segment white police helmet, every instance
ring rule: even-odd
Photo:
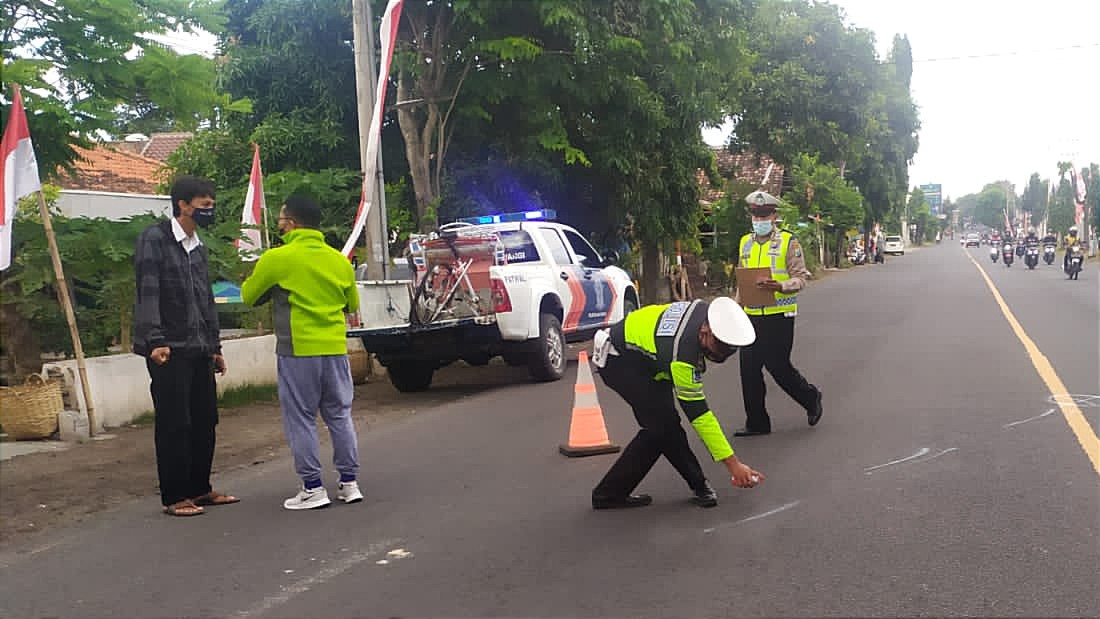
[[[739,304],[729,297],[719,297],[710,302],[708,310],[708,322],[711,331],[717,339],[726,344],[739,347],[751,345],[755,340],[755,330],[750,320]]]

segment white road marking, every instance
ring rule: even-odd
[[[267,597],[249,609],[238,612],[233,616],[244,618],[264,615],[273,609],[284,604],[299,595],[338,576],[359,564],[383,553],[387,547],[392,547],[402,540],[390,539],[368,546],[365,550],[354,553],[337,561],[332,565],[320,570],[312,576],[301,579],[289,585],[283,586],[279,594]]]
[[[713,532],[719,528],[726,528],[749,522],[767,517],[794,507],[801,502],[796,500],[769,511],[742,519],[734,522],[721,525],[714,527],[704,529],[704,534],[708,534]]]
[[[871,475],[875,470],[901,463],[918,460],[924,462],[932,460],[951,452],[959,450],[953,447],[941,451],[929,457],[925,458],[931,451],[929,448],[922,448],[912,456],[865,469],[865,474]]]
[[[932,451],[926,447],[920,449],[914,454],[908,457],[892,461],[879,465],[867,468],[864,469],[866,474],[871,474],[872,471],[897,464],[909,461],[924,456]]]
[[[1008,428],[1026,423],[1046,417],[1053,414],[1059,410],[1057,409],[1051,409],[1046,412],[1036,416],[1022,420],[1003,425],[1002,427],[1007,429]]]

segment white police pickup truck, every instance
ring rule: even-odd
[[[407,254],[411,276],[405,280],[357,281],[361,310],[349,320],[348,337],[358,337],[386,368],[392,384],[402,392],[426,391],[437,369],[460,359],[478,367],[499,354],[510,365],[527,367],[534,380],[549,381],[561,379],[566,365],[566,343],[591,338],[598,329],[618,321],[640,305],[636,287],[626,272],[606,260],[573,227],[553,222],[554,211],[546,210],[471,218],[443,226],[435,233],[410,239]]]

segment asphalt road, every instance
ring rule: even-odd
[[[217,482],[245,500],[195,519],[168,519],[147,501],[126,505],[37,547],[0,551],[0,617],[190,616],[287,617],[408,616],[1100,616],[1100,476],[968,253],[984,268],[1018,321],[1098,432],[1100,288],[1094,264],[1075,282],[1065,281],[1054,266],[1032,271],[990,263],[985,252],[947,243],[825,278],[803,294],[794,357],[797,366],[825,391],[825,417],[810,429],[801,410],[770,383],[771,436],[735,440],[740,457],[769,476],[756,490],[738,490],[725,483],[721,465],[704,463],[721,493],[721,506],[706,511],[687,504],[687,489],[668,465],[661,461],[640,488],[656,497],[652,507],[618,512],[593,512],[588,493],[615,456],[565,459],[556,450],[567,434],[575,374],[556,384],[531,384],[517,370],[514,383],[361,435],[366,502],[313,512],[286,512],[280,505],[295,485],[289,461],[273,462]],[[709,398],[728,433],[743,422],[736,363],[711,367],[705,378]],[[635,431],[629,410],[601,384],[599,392],[612,440],[625,444]]]

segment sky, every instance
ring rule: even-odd
[[[913,50],[914,64],[912,91],[921,115],[920,146],[910,169],[910,185],[941,183],[944,198],[976,193],[987,183],[1005,179],[1014,183],[1019,194],[1033,171],[1045,178],[1055,177],[1059,160],[1072,160],[1078,168],[1100,160],[1100,55],[1100,0],[1047,0],[1043,1],[981,0],[834,0],[846,13],[849,23],[875,32],[879,56],[885,59],[895,34],[907,34]],[[204,35],[169,35],[166,39],[183,53],[212,53],[215,37]],[[727,126],[702,132],[707,143],[721,145],[731,129]]]
[[[1044,178],[1056,176],[1058,160],[1072,160],[1079,169],[1091,162],[1100,163],[1100,40],[1100,0],[1048,0],[1044,1],[978,0],[834,0],[846,13],[850,24],[874,31],[880,56],[885,59],[895,34],[908,35],[914,59],[912,90],[921,116],[920,146],[910,169],[910,185],[941,183],[944,198],[979,192],[986,183],[1009,179],[1019,194],[1034,171]],[[717,146],[728,132],[730,127],[704,131],[704,140]]]

